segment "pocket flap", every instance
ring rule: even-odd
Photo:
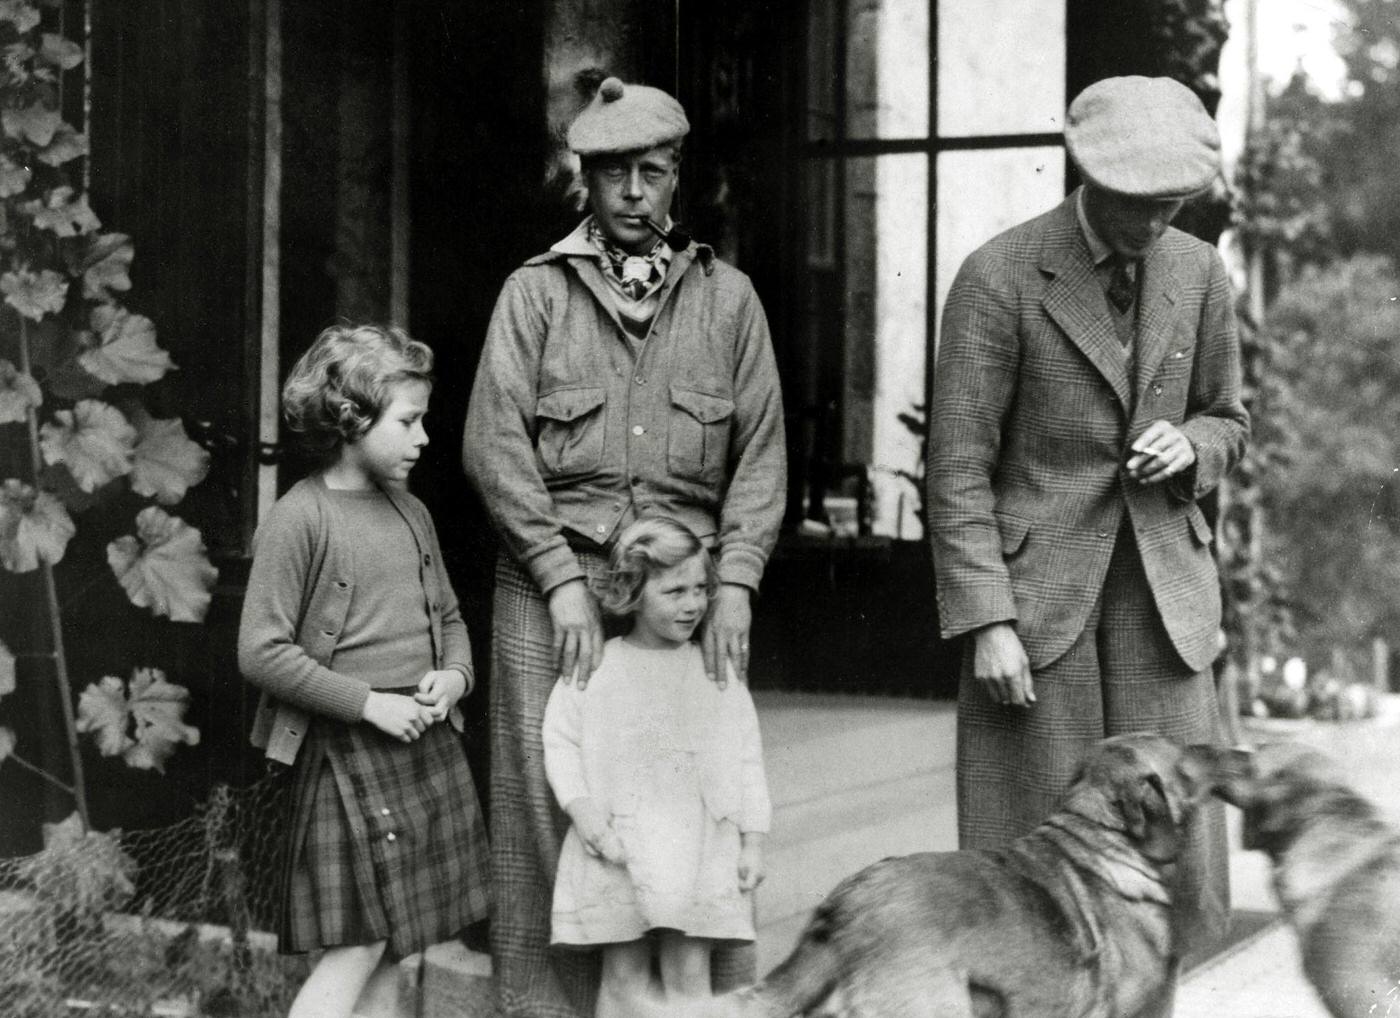
[[[735,406],[732,400],[693,390],[679,388],[673,385],[670,390],[673,404],[688,412],[702,423],[714,423],[728,417],[733,413]]]
[[[1016,553],[1024,543],[1031,527],[1031,521],[1023,517],[1006,513],[997,513],[996,518],[1001,537],[1002,552],[1005,557]]]
[[[1188,507],[1187,519],[1197,542],[1204,546],[1211,545],[1214,535],[1199,506],[1193,503]]]
[[[539,417],[561,422],[569,422],[587,414],[598,408],[605,402],[606,390],[600,387],[586,387],[554,390],[539,397],[537,402],[536,413]]]

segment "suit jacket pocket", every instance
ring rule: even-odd
[[[1019,553],[1024,545],[1032,525],[1032,521],[1024,517],[1002,511],[996,511],[996,517],[1001,537],[1002,556],[1009,559]]]
[[[553,390],[540,396],[537,401],[536,416],[538,424],[537,453],[543,477],[555,477],[582,474],[597,470],[604,452],[606,390],[601,387],[571,387]]]
[[[731,421],[736,406],[731,399],[673,385],[671,389],[672,412],[670,418],[668,446],[669,466],[675,475],[701,481],[716,480],[721,476],[727,458]]]

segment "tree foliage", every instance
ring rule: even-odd
[[[1305,272],[1285,286],[1268,314],[1266,336],[1271,380],[1257,404],[1266,447],[1279,451],[1262,494],[1271,528],[1262,548],[1266,557],[1282,566],[1296,616],[1315,660],[1327,660],[1327,647],[1356,647],[1374,636],[1400,633],[1400,444],[1400,280],[1386,257],[1361,255]]]

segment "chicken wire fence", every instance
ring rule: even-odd
[[[306,972],[305,959],[278,956],[273,935],[287,784],[272,774],[247,788],[218,787],[192,817],[165,828],[119,832],[85,832],[75,817],[46,829],[45,849],[28,857],[0,860],[0,1014],[8,1018],[197,1018],[259,1018],[283,1015]]]

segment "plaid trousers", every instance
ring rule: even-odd
[[[592,1018],[601,977],[600,952],[550,948],[553,881],[568,820],[554,798],[545,774],[541,731],[545,707],[559,671],[552,649],[552,627],[546,600],[530,576],[504,553],[498,558],[493,611],[493,643],[490,691],[492,764],[490,783],[490,817],[493,889],[491,943],[500,1009],[508,1018]],[[725,992],[754,982],[756,961],[753,944],[717,947],[712,958],[712,982],[716,992]],[[600,578],[607,567],[604,555],[581,550],[577,555],[590,581]]]
[[[959,686],[957,733],[957,801],[960,848],[995,849],[1033,829],[1055,810],[1087,748],[1105,737],[1134,732],[1153,732],[1187,743],[1220,743],[1223,729],[1211,670],[1192,672],[1179,658],[1161,620],[1130,529],[1119,532],[1102,590],[1083,632],[1065,654],[1033,675],[1036,702],[1030,709],[996,705],[972,676],[972,649],[969,645]],[[1212,801],[1201,806],[1192,827],[1176,892],[1178,929],[1183,952],[1208,946],[1223,934],[1229,918],[1228,848],[1223,805]]]

